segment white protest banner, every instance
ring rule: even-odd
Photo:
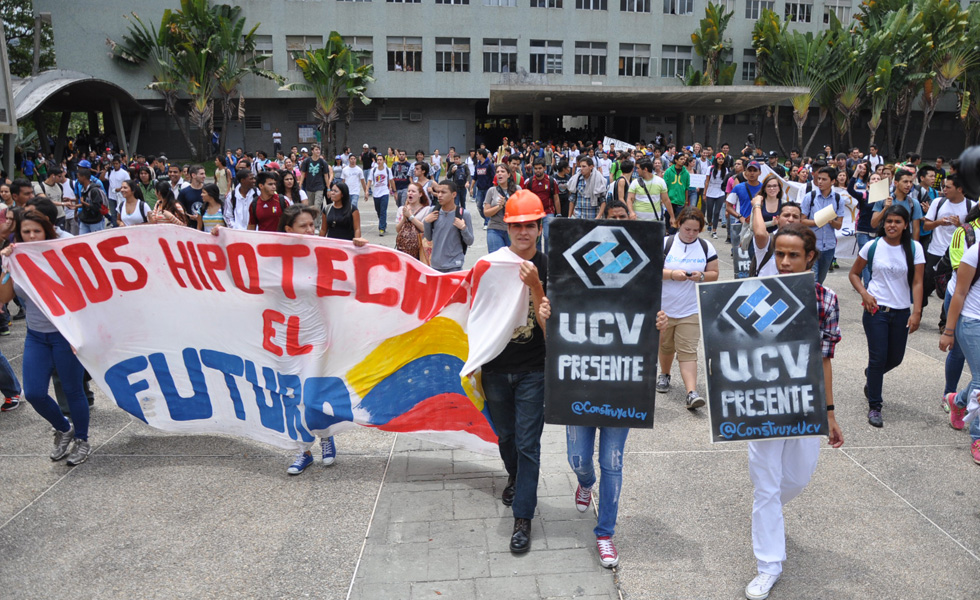
[[[705,187],[706,178],[706,174],[695,174],[691,173],[690,176],[689,188],[696,188],[700,189]]]
[[[870,184],[868,191],[869,195],[868,201],[870,204],[887,199],[889,196],[890,184],[887,179],[883,179],[875,183]]]
[[[603,139],[602,146],[604,150],[608,151],[610,146],[614,146],[614,149],[618,151],[624,150],[635,151],[636,146],[611,137],[605,136]]]
[[[68,340],[95,381],[119,407],[156,428],[171,432],[235,434],[288,449],[357,425],[402,432],[483,452],[496,452],[496,440],[475,378],[464,377],[500,352],[527,315],[528,292],[519,279],[520,258],[500,251],[466,272],[441,274],[398,251],[376,246],[356,247],[350,242],[290,234],[222,230],[217,238],[185,227],[156,225],[124,228],[55,241],[17,244],[5,264],[16,282]]]

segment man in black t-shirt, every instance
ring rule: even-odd
[[[310,157],[303,161],[301,166],[300,183],[303,190],[307,192],[309,203],[317,210],[317,214],[324,212],[324,199],[327,182],[331,181],[333,175],[327,161],[322,158],[319,146],[314,146]]]
[[[362,169],[366,178],[368,173],[374,165],[376,158],[376,154],[370,149],[369,145],[365,143],[363,146],[363,150],[360,158],[362,165]]]
[[[536,250],[536,241],[542,232],[544,213],[543,205],[537,195],[528,190],[520,190],[509,198],[504,220],[507,224],[511,246],[496,252],[512,253],[525,260],[520,269],[521,280],[529,287],[531,296],[524,324],[514,330],[511,340],[501,353],[482,367],[482,382],[488,409],[498,436],[499,451],[509,476],[502,498],[503,505],[512,505],[515,523],[509,549],[514,553],[524,553],[530,549],[531,525],[537,502],[537,489],[540,467],[540,440],[544,423],[543,407],[544,401],[545,325],[537,314],[545,295],[548,264],[546,255]]]
[[[571,208],[568,201],[569,195],[569,191],[567,185],[572,173],[571,168],[567,160],[562,159],[558,164],[557,171],[553,177],[557,184],[562,217],[568,218],[570,214]]]
[[[177,201],[181,204],[187,218],[187,226],[197,228],[197,220],[200,216],[203,202],[202,191],[204,185],[206,174],[205,168],[200,165],[193,165],[189,169],[190,184],[181,189],[177,197]]]

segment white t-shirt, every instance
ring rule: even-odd
[[[607,179],[610,175],[610,170],[612,163],[611,159],[606,158],[596,160],[598,167],[600,171]]]
[[[73,201],[77,199],[73,189],[72,180],[67,180],[61,184],[63,193],[62,198],[63,201]],[[75,209],[71,208],[64,208],[66,218],[70,219],[75,216]]]
[[[391,168],[385,167],[380,170],[376,164],[369,173],[371,180],[372,197],[379,198],[390,194],[389,182],[392,177]]]
[[[126,201],[124,199],[117,204],[117,214],[119,219],[123,222],[124,226],[130,226],[144,223],[144,213],[148,217],[152,210],[144,201],[138,200],[133,212],[131,214],[126,212]],[[141,213],[141,204],[143,204]]]
[[[712,244],[705,242],[708,253],[705,255],[701,244],[703,240],[697,239],[692,244],[687,244],[682,241],[679,235],[675,235],[669,254],[665,257],[664,268],[682,270],[689,272],[704,272],[708,263],[717,259],[717,254]],[[661,309],[671,318],[682,318],[698,313],[696,290],[696,283],[690,280],[676,281],[665,279],[662,284],[662,300]],[[664,239],[665,250],[670,236]]]
[[[774,253],[765,264],[761,264],[772,242],[771,236],[764,246],[760,248],[756,244],[754,235],[752,245],[755,252],[756,262],[758,271],[757,276],[762,277],[767,276],[778,275],[779,273],[776,259]],[[876,251],[876,265],[877,263],[877,249]]]
[[[275,143],[281,143],[282,139],[282,136],[281,132],[274,132],[272,135],[274,144]]]
[[[958,216],[961,223],[966,223],[966,216],[968,212],[968,203],[966,199],[958,203],[954,203],[947,199],[937,198],[931,205],[925,217],[926,220],[935,221],[950,216]],[[933,234],[927,252],[935,256],[943,256],[948,248],[957,226],[953,225],[940,225],[933,229]],[[942,205],[940,210],[940,202]]]
[[[870,247],[877,242],[874,258],[871,268],[871,279],[866,290],[877,300],[878,305],[896,309],[907,309],[912,306],[911,293],[907,277],[908,272],[905,253],[901,245],[891,246],[882,237],[869,242],[862,247],[859,253],[860,257],[867,260]],[[925,260],[921,245],[916,241],[912,241],[914,256],[913,265],[924,264]]]
[[[350,195],[355,196],[360,196],[362,192],[362,187],[361,183],[364,179],[364,175],[363,170],[359,167],[345,166],[342,171],[342,177],[348,188]]]
[[[974,319],[980,320],[980,285],[975,285],[970,288],[961,310],[961,316],[965,316]],[[980,255],[980,244],[975,244],[964,251],[960,264],[966,264],[977,269]],[[955,283],[951,280],[949,286]]]

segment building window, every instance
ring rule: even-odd
[[[693,0],[664,0],[663,5],[664,10],[663,11],[664,14],[679,15],[693,15]]]
[[[774,7],[774,0],[747,0],[745,15],[746,19],[758,20],[760,17],[763,10],[766,9],[772,10]]]
[[[743,49],[742,70],[742,81],[754,81],[757,77],[757,63],[755,49]]]
[[[684,46],[664,45],[662,48],[661,71],[661,78],[666,78],[683,77],[688,67],[692,65],[693,55],[691,46]]]
[[[621,12],[651,13],[651,4],[650,0],[621,0]]]
[[[620,43],[619,70],[619,75],[630,77],[649,77],[650,52],[651,46],[648,44],[630,44]]]
[[[508,73],[517,71],[517,39],[494,39],[484,38],[483,45],[484,72]]]
[[[725,13],[734,12],[735,8],[735,0],[720,0],[715,3],[723,7]]]
[[[385,0],[389,3],[421,3],[421,0]]]
[[[388,71],[422,71],[422,37],[387,37],[387,55]]]
[[[337,1],[356,2],[371,2],[371,0],[339,0]]]
[[[244,121],[245,129],[249,130],[253,130],[262,129],[263,125],[261,115],[246,115]]]
[[[607,46],[607,42],[575,42],[575,74],[582,75],[606,75],[606,66]]]
[[[300,71],[294,59],[294,52],[303,52],[307,50],[317,49],[323,46],[323,40],[322,36],[308,36],[299,35],[295,36],[286,36],[287,51],[290,59],[288,66],[288,70],[293,71]]]
[[[469,5],[469,0],[435,0],[435,4],[454,5]]]
[[[563,66],[563,42],[559,40],[530,40],[530,72],[541,74],[561,74]]]
[[[495,6],[516,7],[516,0],[483,0],[483,6]]]
[[[469,38],[458,38],[438,37],[435,39],[436,51],[436,72],[470,72],[470,42]]]
[[[343,36],[344,41],[359,56],[359,64],[362,66],[373,63],[373,37],[369,36]]]
[[[813,5],[812,0],[808,1],[787,2],[785,6],[785,20],[792,22],[808,23],[812,22],[812,13]]]
[[[607,10],[607,0],[576,0],[576,9],[591,10]]]
[[[253,53],[248,58],[254,57],[259,59],[258,66],[264,69],[274,70],[273,51],[273,41],[271,35],[254,35],[254,41],[255,47]]]
[[[830,24],[830,13],[834,12],[840,22],[846,24],[850,21],[851,9],[851,0],[825,0],[823,23]]]
[[[547,8],[556,8],[560,9],[563,8],[563,0],[530,0],[530,7]]]

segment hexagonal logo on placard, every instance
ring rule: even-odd
[[[651,261],[623,227],[607,226],[597,226],[566,250],[563,255],[586,286],[592,289],[609,289],[622,288]]]

